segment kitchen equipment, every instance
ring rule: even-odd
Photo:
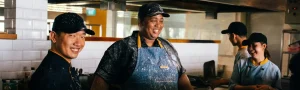
[[[3,82],[1,78],[0,79],[0,90],[3,90]]]

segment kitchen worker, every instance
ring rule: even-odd
[[[139,31],[134,31],[131,36],[127,37],[112,44],[105,52],[104,56],[103,56],[95,73],[95,77],[94,81],[92,85],[92,90],[113,90],[117,89],[124,90],[191,90],[193,89],[187,76],[184,69],[181,64],[177,53],[173,46],[166,40],[159,37],[159,33],[160,34],[164,26],[164,17],[169,17],[170,15],[164,12],[160,5],[155,3],[143,4],[139,9],[138,15],[138,19]]]
[[[290,61],[289,66],[289,68],[292,73],[292,74],[290,78],[290,90],[300,90],[300,87],[296,85],[300,85],[300,84],[297,84],[297,81],[300,81],[300,72],[299,68],[300,70],[300,64],[299,66],[300,62],[300,48],[299,44],[300,46],[300,41],[298,41],[293,45],[298,46],[298,52],[294,55],[293,56]]]
[[[74,13],[64,13],[57,16],[54,21],[52,31],[50,32],[51,48],[48,52],[46,56],[43,60],[40,65],[32,76],[29,85],[30,90],[81,90],[81,86],[79,82],[79,78],[77,73],[74,68],[71,68],[71,59],[72,59],[76,58],[85,45],[85,37],[86,33],[91,35],[95,34],[93,30],[87,29],[82,18],[78,15]]]
[[[246,59],[250,57],[250,55],[247,50],[247,46],[243,46],[242,43],[243,41],[247,39],[247,29],[245,25],[243,23],[239,22],[232,22],[229,26],[227,30],[224,30],[220,33],[224,34],[228,34],[229,35],[229,39],[233,46],[237,46],[238,47],[238,51],[235,57],[234,64],[232,65],[236,64],[236,62],[242,59]],[[222,78],[220,79],[219,79],[211,81],[211,85],[210,83],[212,89],[213,89],[218,86],[221,85],[228,85],[230,81],[230,79],[226,79]]]
[[[267,49],[267,40],[266,36],[261,33],[252,33],[249,38],[249,39],[243,41],[243,45],[247,45],[248,47],[248,51],[251,56],[250,58],[246,59],[242,59],[237,62],[234,67],[229,88],[231,90],[281,90],[281,73],[277,65],[276,65],[269,60],[270,59],[270,55]]]

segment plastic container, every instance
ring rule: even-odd
[[[3,90],[3,82],[1,78],[0,79],[0,90]]]
[[[11,80],[10,86],[11,88],[11,90],[18,90],[18,86],[19,82],[18,80]]]
[[[10,80],[5,80],[5,82],[3,82],[3,90],[11,90],[10,84]]]

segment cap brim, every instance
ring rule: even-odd
[[[89,29],[84,29],[85,33],[89,34],[90,35],[95,35],[95,32],[93,30]]]
[[[163,17],[170,17],[170,15],[166,13],[161,13]]]
[[[222,30],[221,33],[224,34],[230,33],[230,31],[228,30]]]
[[[170,15],[164,12],[157,12],[155,13],[149,14],[146,16],[154,16],[160,14],[164,17],[170,17]]]

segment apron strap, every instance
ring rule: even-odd
[[[139,48],[141,48],[141,43],[140,34],[138,33],[137,41],[138,47]]]
[[[160,47],[160,48],[164,48],[160,40],[158,39],[157,38],[158,43]]]

